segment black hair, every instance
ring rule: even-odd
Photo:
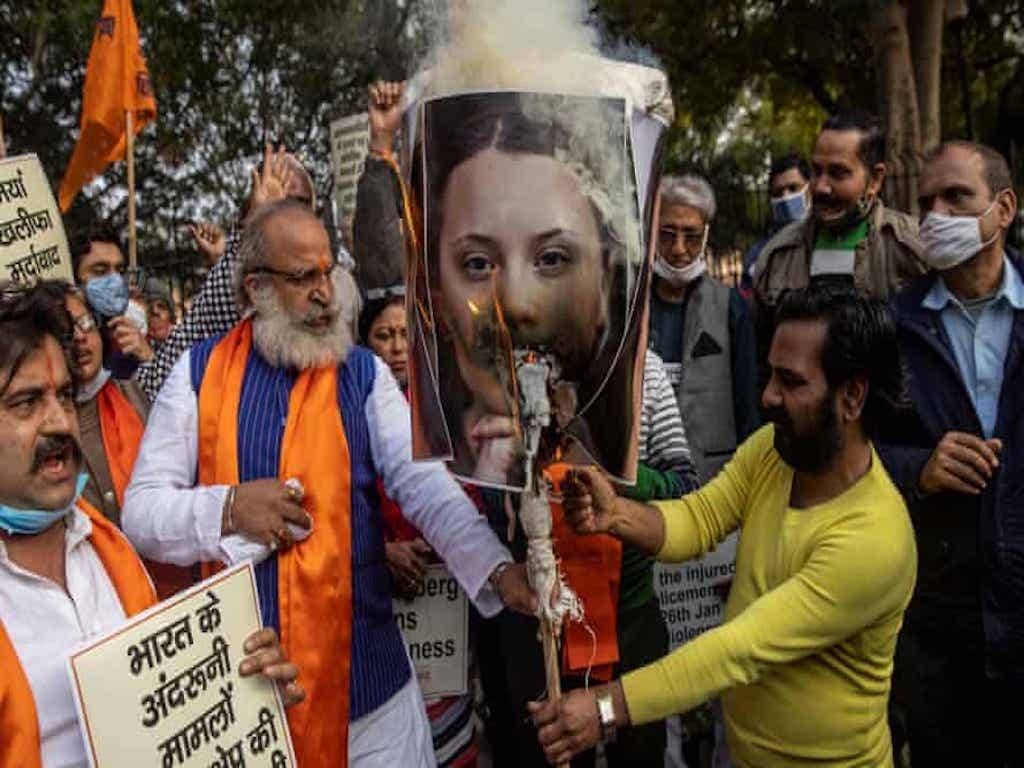
[[[822,126],[822,131],[830,130],[839,131],[856,131],[861,134],[858,149],[858,156],[869,172],[876,165],[885,161],[886,153],[886,136],[880,120],[875,116],[865,111],[855,110],[837,114],[827,119]]]
[[[87,227],[76,232],[69,238],[69,246],[71,253],[74,279],[78,280],[78,269],[83,258],[90,250],[92,243],[97,242],[114,244],[123,254],[125,249],[117,229],[107,221],[101,220],[93,220]]]
[[[63,282],[51,280],[40,282],[29,288],[8,283],[0,285],[0,395],[4,394],[28,357],[41,348],[46,338],[51,337],[60,345],[69,370],[74,374],[75,368],[72,347],[72,323],[64,302],[72,287]]]
[[[404,305],[406,297],[399,295],[392,294],[381,298],[367,300],[361,309],[358,323],[359,343],[365,346],[369,346],[369,337],[370,329],[377,318],[384,310],[395,304]]]
[[[776,176],[795,168],[807,182],[811,180],[811,170],[810,165],[807,160],[803,155],[796,153],[788,153],[776,158],[772,161],[769,173],[769,182]]]
[[[959,148],[972,152],[980,158],[983,164],[985,180],[993,199],[1002,190],[1013,188],[1013,181],[1009,165],[1005,157],[996,150],[986,145],[971,141],[963,140],[950,140],[943,143],[925,153],[922,163],[926,164],[941,156],[948,150],[952,148]]]
[[[872,439],[878,435],[882,426],[904,415],[908,409],[904,373],[895,320],[887,304],[879,300],[858,295],[852,288],[812,284],[810,288],[786,293],[778,310],[776,327],[787,321],[823,320],[828,327],[821,355],[821,364],[831,393],[853,378],[862,377],[867,380],[868,390],[861,417],[862,426],[866,435]]]

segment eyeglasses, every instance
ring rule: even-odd
[[[692,230],[680,229],[669,226],[664,226],[659,228],[658,233],[659,248],[663,250],[669,250],[673,248],[680,237],[682,237],[684,245],[687,251],[699,250],[703,243],[704,239],[704,230]]]
[[[73,320],[74,328],[84,333],[89,333],[95,331],[97,327],[95,320],[91,314],[84,314]]]
[[[331,280],[336,270],[341,266],[336,261],[325,269],[313,268],[291,272],[268,267],[258,267],[250,270],[248,274],[266,274],[281,278],[290,286],[303,290],[311,290],[319,287],[324,280]]]

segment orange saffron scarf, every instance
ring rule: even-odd
[[[111,379],[101,389],[97,396],[97,403],[103,446],[116,496],[119,507],[123,507],[125,493],[138,453],[144,431],[144,423],[135,408]]]
[[[298,666],[307,695],[303,703],[289,708],[288,719],[299,766],[347,766],[352,617],[350,460],[337,394],[337,366],[303,370],[292,388],[280,457],[279,479],[298,478],[305,490],[303,506],[314,522],[312,536],[278,554],[280,639],[289,659]],[[199,483],[203,485],[238,485],[238,414],[245,370],[252,346],[252,324],[248,319],[232,329],[212,351],[199,393]]]
[[[17,654],[3,626],[0,621],[0,768],[41,768],[39,724],[32,691]],[[89,539],[114,586],[126,615],[130,617],[155,604],[156,598],[152,585],[140,560],[124,536],[100,513],[80,499],[77,507],[90,518],[93,527]]]
[[[563,624],[562,664],[564,674],[585,674],[589,668],[592,676],[600,680],[611,680],[614,664],[620,660],[617,636],[617,610],[621,576],[621,542],[607,535],[577,536],[565,521],[562,504],[552,501],[552,535],[555,553],[569,586],[573,589],[582,602],[586,625],[595,634],[595,638],[579,623],[568,621]],[[566,477],[569,467],[565,463],[548,466],[544,473],[558,487]]]

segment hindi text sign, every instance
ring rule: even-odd
[[[70,255],[61,215],[49,183],[37,155],[31,154],[0,160],[0,280],[25,284],[37,279],[55,278],[73,281]]]
[[[332,122],[330,128],[331,156],[335,187],[335,198],[337,202],[339,218],[343,221],[349,221],[355,212],[358,181],[362,173],[369,146],[369,125],[368,114],[364,112],[339,119]]]
[[[247,563],[221,573],[131,619],[126,625],[78,650],[69,658],[69,671],[88,754],[92,767],[113,768],[136,766],[227,768],[262,766],[281,768],[296,765],[285,713],[275,684],[261,677],[241,678],[236,670],[244,655],[243,642],[261,627],[252,565]]]
[[[428,568],[418,595],[410,601],[394,600],[395,616],[407,645],[424,698],[464,695],[468,689],[468,597],[444,566],[436,565]]]

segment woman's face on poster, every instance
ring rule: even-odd
[[[594,357],[608,320],[608,282],[600,232],[594,208],[582,193],[578,179],[567,167],[552,157],[533,154],[513,154],[490,148],[475,155],[454,169],[445,188],[439,237],[439,257],[442,317],[451,332],[463,380],[491,412],[508,413],[506,389],[494,379],[494,367],[508,362],[493,359],[493,335],[480,332],[500,316],[508,328],[513,348],[552,351],[562,368],[563,378],[578,381]]]

